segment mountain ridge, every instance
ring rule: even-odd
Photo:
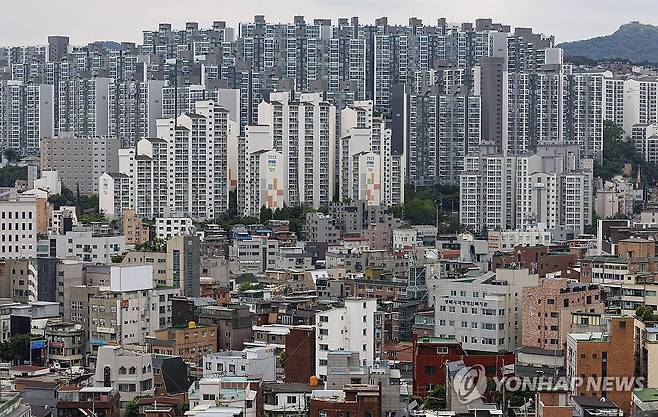
[[[633,21],[620,26],[618,30],[611,34],[588,39],[561,43],[556,46],[564,50],[565,57],[584,57],[595,60],[626,59],[633,63],[658,63],[658,26]]]

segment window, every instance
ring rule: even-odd
[[[428,375],[435,375],[437,370],[436,367],[437,366],[425,366],[425,374]]]
[[[320,322],[328,322],[328,316],[320,316]]]
[[[235,365],[231,364],[229,364],[229,372],[231,373],[235,373]]]
[[[326,344],[320,344],[319,346],[319,350],[324,351],[328,351],[328,345]]]
[[[293,396],[287,396],[286,403],[289,404],[295,404],[297,401],[297,397]]]
[[[118,373],[124,375],[126,374],[126,368],[122,366],[121,368],[120,366]]]
[[[134,367],[130,367],[129,370],[129,374],[133,375],[136,374],[136,368]]]
[[[448,347],[444,347],[446,346],[442,347],[437,347],[436,349],[436,353],[439,354],[444,354],[442,355],[448,354]]]

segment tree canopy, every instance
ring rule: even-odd
[[[637,175],[637,168],[640,167],[643,181],[650,184],[654,184],[658,178],[658,170],[655,165],[646,162],[641,154],[637,152],[632,141],[624,135],[623,128],[611,121],[604,121],[603,155],[603,159],[601,163],[594,166],[594,176],[598,176],[605,180],[609,180],[617,175],[622,175],[625,163],[631,163],[633,170],[633,175]]]

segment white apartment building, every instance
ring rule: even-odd
[[[256,151],[247,155],[245,174],[242,188],[244,191],[244,215],[258,216],[262,207],[265,207],[273,210],[284,206],[287,190],[282,186],[285,182],[285,171],[286,165],[282,154],[273,149]]]
[[[658,164],[658,123],[653,124],[636,124],[632,126],[630,135],[636,150],[644,157],[645,161],[655,164]]]
[[[83,228],[79,227],[65,234],[51,235],[50,240],[55,240],[57,258],[64,259],[69,259],[73,258],[87,262],[110,264],[112,255],[119,255],[123,253],[125,249],[125,240],[123,235],[117,236],[94,236],[92,231],[88,228]]]
[[[242,239],[233,239],[232,244],[229,248],[229,268],[232,273],[236,273],[251,272],[255,274],[263,272],[269,269],[276,269],[279,251],[278,240],[260,236],[252,236]]]
[[[324,381],[327,376],[327,356],[329,351],[338,350],[346,350],[359,353],[361,364],[365,366],[372,366],[374,358],[374,317],[377,307],[377,302],[373,299],[346,299],[343,306],[316,313],[316,371],[319,378]]]
[[[392,241],[394,250],[407,250],[412,249],[422,244],[418,237],[418,230],[414,228],[405,229],[399,228],[393,230],[393,234]]]
[[[284,171],[287,181],[282,188],[288,191],[287,199],[288,205],[308,204],[316,208],[327,206],[332,201],[335,187],[336,129],[336,107],[322,100],[320,93],[302,93],[298,99],[291,97],[290,92],[270,93],[270,102],[263,102],[258,105],[258,123],[270,127],[273,143],[273,148],[282,155],[286,166]]]
[[[10,259],[31,258],[36,257],[37,249],[37,205],[34,199],[24,199],[20,199],[5,201],[0,201],[0,259]]]
[[[267,382],[272,382],[276,381],[276,356],[274,347],[269,347],[260,347],[246,348],[241,351],[227,351],[212,353],[203,357],[203,377],[208,378],[226,376],[235,376],[258,377]]]
[[[185,217],[168,217],[164,218],[160,217],[155,220],[156,233],[156,237],[161,239],[168,240],[173,237],[184,235],[194,235],[196,232],[196,228],[191,218]]]
[[[511,154],[521,154],[533,151],[540,145],[561,144],[577,145],[585,158],[602,159],[603,144],[604,96],[604,79],[601,73],[573,73],[571,65],[550,65],[540,71],[505,72],[502,91],[506,93],[502,103],[503,123],[503,147]]]
[[[436,337],[452,338],[461,342],[463,349],[493,352],[511,352],[521,345],[522,313],[522,288],[538,285],[538,276],[530,274],[527,269],[510,270],[498,269],[495,273],[488,272],[480,276],[460,279],[433,279],[430,291],[433,300],[435,312],[435,333]]]
[[[99,209],[108,219],[117,219],[121,217],[124,210],[131,210],[133,206],[131,196],[133,188],[131,187],[132,183],[131,178],[127,175],[120,173],[104,173],[99,178],[98,191],[99,205]]]
[[[593,199],[592,190],[592,159],[579,159],[579,148],[572,146],[547,146],[538,148],[537,153],[517,156],[490,154],[472,155],[465,158],[465,170],[460,177],[460,222],[477,231],[486,228],[490,230],[526,230],[540,223],[544,223],[549,231],[564,228],[573,230],[573,234],[580,234],[591,221]]]
[[[228,146],[233,144],[235,137],[230,131],[232,124],[227,111],[210,101],[196,101],[194,105],[195,112],[181,115],[175,119],[161,119],[157,121],[157,138],[146,138],[138,141],[136,152],[120,150],[118,172],[128,176],[129,197],[124,196],[122,190],[115,187],[112,191],[109,182],[106,197],[102,201],[102,209],[112,206],[112,200],[124,201],[142,217],[164,217],[183,216],[198,220],[211,219],[228,210],[229,178]]]
[[[384,204],[389,205],[401,204],[404,198],[405,162],[404,155],[391,155],[391,130],[385,128],[384,120],[380,117],[373,118],[373,105],[371,101],[356,102],[351,106],[346,107],[341,113],[341,135],[338,145],[336,165],[338,170],[339,188],[341,199],[362,200],[372,205]]]

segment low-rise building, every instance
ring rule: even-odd
[[[158,217],[155,221],[156,237],[158,238],[167,240],[175,236],[188,235],[193,235],[196,233],[196,229],[191,218],[183,217],[165,217],[167,218]]]
[[[120,395],[117,389],[111,386],[100,386],[80,387],[76,385],[66,385],[59,388],[57,398],[56,410],[64,416],[81,417],[87,417],[86,410],[93,410],[97,417],[119,417],[121,409],[119,399]]]
[[[152,352],[158,354],[173,355],[182,357],[186,362],[194,364],[200,364],[204,356],[217,350],[217,327],[213,326],[199,326],[194,323],[191,323],[184,328],[172,328],[155,331],[153,336],[147,336],[144,341]]]
[[[95,372],[93,377],[94,387],[103,388],[109,388],[119,393],[122,407],[137,396],[152,396],[154,392],[153,389],[153,372],[151,354],[125,350],[119,346],[104,346],[98,349]]]
[[[203,357],[203,374],[206,378],[221,376],[238,376],[257,377],[266,382],[271,382],[276,381],[276,360],[275,349],[272,347],[256,347],[254,348],[247,348],[240,351],[225,351],[208,354]]]

